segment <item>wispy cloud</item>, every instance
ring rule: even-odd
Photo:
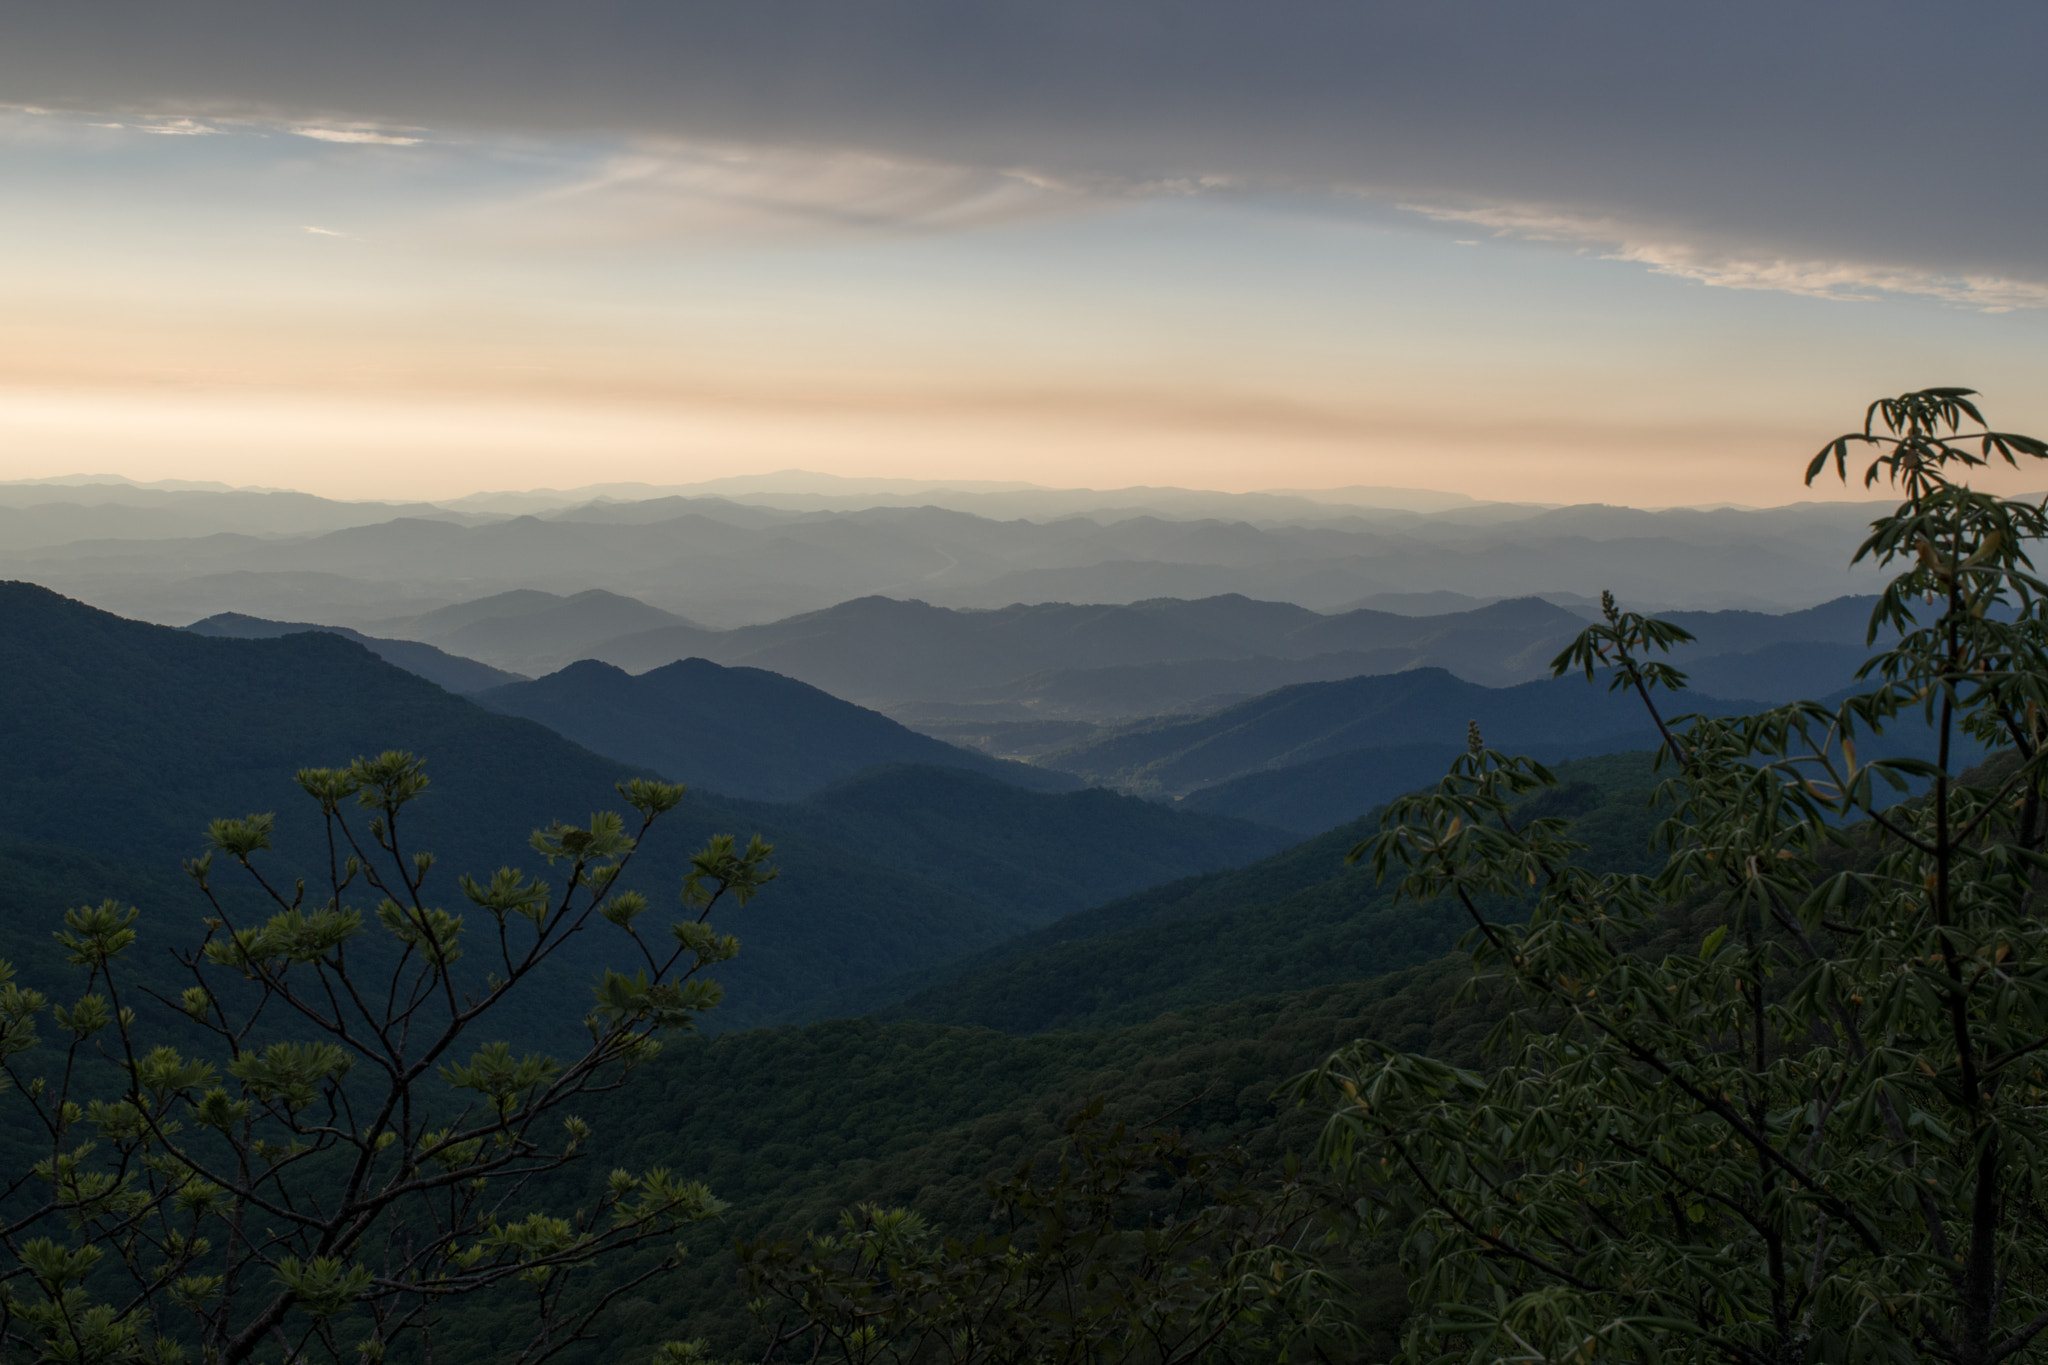
[[[332,143],[380,145],[389,146],[414,146],[424,141],[421,137],[385,132],[374,128],[357,126],[296,126],[289,130],[297,136]]]
[[[1702,6],[1617,6],[1605,0],[1415,6],[1275,0],[1259,5],[1103,4],[1078,0],[995,6],[968,23],[948,0],[891,0],[888,24],[841,0],[734,6],[711,0],[607,0],[596,24],[578,6],[496,6],[488,44],[457,11],[394,0],[325,5],[134,6],[120,43],[107,43],[94,5],[57,6],[0,47],[0,85],[18,105],[128,119],[163,134],[249,127],[336,143],[403,147],[446,128],[468,146],[498,138],[585,148],[604,138],[752,145],[751,169],[650,144],[530,210],[562,234],[596,232],[595,206],[630,208],[615,235],[744,230],[934,230],[1095,201],[1108,196],[1204,192],[1231,181],[1248,193],[1339,193],[1346,184],[1392,187],[1421,211],[1519,236],[1547,233],[1648,268],[1714,285],[1846,298],[1899,293],[1985,308],[2040,306],[2048,182],[2035,173],[2034,57],[2048,41],[2048,6],[1996,0],[1974,8],[1969,42],[1900,41],[1931,30],[1910,0],[1870,0],[1851,24],[1835,8],[1737,0]],[[834,145],[863,152],[800,154],[772,149]],[[1926,171],[1901,188],[1900,166]],[[1968,186],[1966,202],[1935,186]]]
[[[1496,237],[1564,243],[1595,251],[1607,259],[1640,264],[1657,273],[1721,288],[1774,291],[1844,301],[1868,301],[1890,295],[1920,297],[1991,312],[2048,307],[2048,283],[1996,274],[1943,273],[1894,264],[1769,254],[1755,250],[1722,248],[1684,240],[1677,234],[1606,215],[1581,214],[1550,206],[1512,205],[1457,206],[1403,201],[1397,207],[1438,222],[1465,224],[1491,229]]]
[[[210,124],[186,116],[143,123],[137,123],[128,125],[137,131],[150,134],[174,136],[202,136],[219,134],[223,130]]]
[[[837,150],[645,142],[609,155],[560,184],[479,210],[474,228],[523,239],[621,241],[724,236],[771,237],[947,231],[1074,210],[1097,198],[1098,189],[1023,170],[987,169]]]

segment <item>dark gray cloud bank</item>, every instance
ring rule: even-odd
[[[2048,41],[2048,6],[2015,4],[1549,3],[1346,4],[1345,0],[561,0],[357,0],[350,4],[219,0],[212,3],[5,4],[0,99],[41,107],[341,119],[442,130],[624,135],[841,146],[967,165],[1014,167],[1130,193],[1176,181],[1343,193],[1473,217],[1474,227],[1562,237],[1726,283],[1918,289],[1980,304],[2048,302],[2048,254],[2040,224],[2048,199],[2048,146],[2037,88]]]

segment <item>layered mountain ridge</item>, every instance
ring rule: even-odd
[[[597,587],[711,627],[757,624],[875,594],[980,610],[1050,600],[1105,604],[1237,594],[1329,611],[1450,595],[1486,600],[1537,593],[1582,603],[1621,583],[1639,605],[1784,610],[1875,587],[1874,568],[1846,568],[1832,549],[1862,532],[1871,511],[1858,503],[1812,503],[1762,509],[1552,508],[1402,497],[1380,507],[1333,497],[1204,494],[1143,488],[1020,503],[1021,493],[953,496],[940,488],[916,506],[840,500],[781,507],[766,493],[664,495],[623,502],[501,499],[440,506],[335,503],[286,493],[0,485],[0,523],[21,522],[23,535],[0,537],[0,573],[32,579],[129,615],[174,624],[225,611],[289,621],[319,620],[388,636],[377,623],[513,590],[569,594]]]
[[[612,784],[651,769],[595,754],[532,720],[492,712],[379,659],[364,646],[320,630],[264,639],[214,637],[126,620],[30,584],[0,583],[0,816],[9,846],[31,862],[69,850],[141,869],[170,869],[199,850],[207,820],[269,810],[278,815],[279,875],[319,844],[317,820],[293,779],[295,770],[402,747],[425,758],[433,787],[406,819],[406,847],[434,849],[442,867],[479,874],[504,865],[533,867],[529,830],[620,805]],[[1110,884],[1134,890],[1163,878],[1265,855],[1287,842],[1279,832],[1234,819],[1177,812],[1112,792],[1037,793],[957,768],[886,768],[887,799],[861,800],[858,820],[826,795],[821,804],[748,802],[694,790],[627,874],[658,904],[670,903],[689,854],[711,833],[762,834],[776,844],[782,879],[730,927],[748,950],[722,972],[736,1002],[714,1025],[803,1016],[831,992],[988,944],[1091,903]],[[184,938],[202,910],[189,888],[167,898],[157,881],[144,877],[99,892],[138,900],[152,939]],[[8,934],[47,935],[64,905],[0,887],[0,920]],[[579,1018],[597,945],[566,960],[569,1018]],[[1068,861],[1030,855],[1061,846],[1079,851]],[[943,842],[944,856],[923,856],[927,835]],[[460,903],[449,872],[438,893]]]

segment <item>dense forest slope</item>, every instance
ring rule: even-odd
[[[1466,1066],[1481,1063],[1491,1004],[1458,999],[1465,959],[1422,950],[1330,972],[1320,985],[1275,990],[1255,946],[1217,941],[1262,918],[1269,945],[1282,955],[1327,942],[1346,921],[1363,936],[1387,930],[1403,916],[1446,944],[1462,930],[1434,912],[1393,911],[1365,873],[1340,862],[1361,823],[1236,871],[1187,879],[1072,917],[1023,939],[1005,966],[1037,989],[1057,989],[1056,969],[1118,955],[1145,999],[1131,1006],[1080,986],[1092,1010],[1070,1014],[1066,1027],[1027,1034],[925,1019],[849,1019],[678,1043],[622,1094],[590,1113],[610,1160],[663,1164],[708,1182],[733,1205],[716,1226],[691,1232],[684,1266],[624,1303],[607,1326],[606,1352],[652,1344],[657,1333],[699,1335],[728,1356],[760,1351],[731,1271],[730,1239],[765,1234],[788,1239],[833,1226],[840,1211],[859,1201],[910,1207],[948,1229],[971,1235],[987,1218],[984,1184],[1056,1149],[1065,1117],[1098,1095],[1111,1115],[1139,1123],[1162,1118],[1203,1142],[1239,1141],[1263,1164],[1312,1144],[1318,1118],[1277,1098],[1280,1086],[1342,1044],[1363,1036]],[[1637,753],[1565,766],[1560,789],[1536,798],[1545,813],[1572,813],[1590,865],[1637,866],[1646,856],[1648,758]],[[1407,1308],[1400,1275],[1366,1261],[1359,1310],[1382,1359]],[[488,1358],[493,1324],[480,1312],[463,1320],[478,1335],[475,1359]],[[1180,977],[1207,953],[1214,972],[1192,991],[1176,991]],[[955,983],[955,1001],[972,997],[972,973]],[[1274,974],[1315,970],[1299,955]],[[1151,932],[1149,961],[1127,951]],[[1191,946],[1185,956],[1164,951],[1177,936]],[[1695,931],[1675,921],[1673,944]],[[1047,949],[1077,952],[1052,964]],[[1016,1009],[1016,995],[992,1001]]]
[[[1039,926],[1087,906],[1185,875],[1188,869],[1230,867],[1258,859],[1292,842],[1284,832],[1235,819],[1179,810],[1096,788],[1055,794],[1034,793],[980,774],[952,768],[892,766],[872,768],[795,805],[757,807],[761,817],[840,847],[910,868],[923,880],[962,892],[1026,925]]]
[[[1470,925],[1456,907],[1407,903],[1376,883],[1369,868],[1345,866],[1345,853],[1376,828],[1376,812],[1244,867],[1165,884],[1074,914],[955,964],[938,964],[866,991],[847,1002],[894,1017],[1026,1032],[1137,1023],[1165,1011],[1210,1006],[1244,995],[1376,977],[1416,965],[1448,951]],[[1627,753],[1563,764],[1556,770],[1561,785],[1530,802],[1523,814],[1572,817],[1589,865],[1624,870],[1643,864],[1653,823],[1650,754]]]
[[[861,1201],[912,1208],[953,1232],[972,1236],[987,1225],[985,1184],[1057,1149],[1066,1117],[1099,1095],[1112,1115],[1139,1124],[1162,1119],[1206,1142],[1240,1141],[1264,1164],[1312,1146],[1316,1118],[1276,1098],[1277,1088],[1345,1043],[1364,1035],[1466,1064],[1476,1062],[1490,1020],[1484,1009],[1454,1001],[1463,963],[1442,959],[1378,980],[1236,999],[1222,1006],[1166,1015],[1134,1027],[1014,1037],[986,1029],[852,1019],[678,1041],[626,1089],[588,1112],[605,1163],[573,1170],[571,1189],[588,1194],[612,1165],[664,1165],[681,1177],[705,1179],[732,1206],[713,1224],[684,1234],[685,1262],[620,1303],[606,1321],[601,1342],[560,1357],[579,1365],[634,1358],[665,1338],[703,1338],[721,1360],[757,1358],[762,1348],[735,1276],[732,1241],[762,1234],[793,1239],[835,1227],[841,1211]],[[1404,1281],[1391,1267],[1380,1267],[1365,1283],[1360,1316],[1385,1358],[1407,1309]],[[470,1365],[497,1360],[500,1329],[486,1304],[467,1304],[450,1315],[457,1360]],[[621,1279],[648,1264],[645,1256],[613,1268]]]

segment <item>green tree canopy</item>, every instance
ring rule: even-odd
[[[1664,736],[1663,866],[1647,875],[1596,875],[1578,868],[1567,821],[1510,819],[1514,800],[1552,780],[1540,765],[1487,750],[1479,737],[1435,791],[1396,802],[1354,854],[1420,900],[1446,898],[1472,915],[1473,994],[1502,1008],[1492,1070],[1466,1070],[1359,1042],[1302,1083],[1302,1093],[1332,1107],[1321,1153],[1363,1186],[1366,1226],[1398,1238],[1417,1306],[1405,1348],[1413,1360],[1690,1360],[1753,1363],[1936,1359],[1974,1365],[2035,1356],[2048,1321],[2048,1216],[2040,1173],[2048,1140],[2048,933],[2039,915],[2048,724],[2048,593],[2028,555],[2048,530],[2043,506],[1972,489],[1970,470],[2048,456],[2048,444],[1986,429],[1967,389],[1931,389],[1872,404],[1862,429],[1831,441],[1809,465],[1808,481],[1869,451],[1865,481],[1902,495],[1855,553],[1893,570],[1869,633],[1899,633],[1860,670],[1864,690],[1834,708],[1805,702],[1734,720],[1671,714],[1685,677],[1656,656],[1687,636],[1676,628],[1614,606],[1555,663],[1636,693]],[[1898,737],[1918,726],[1931,732],[1931,758],[1899,757]],[[1527,917],[1481,913],[1507,899]]]

